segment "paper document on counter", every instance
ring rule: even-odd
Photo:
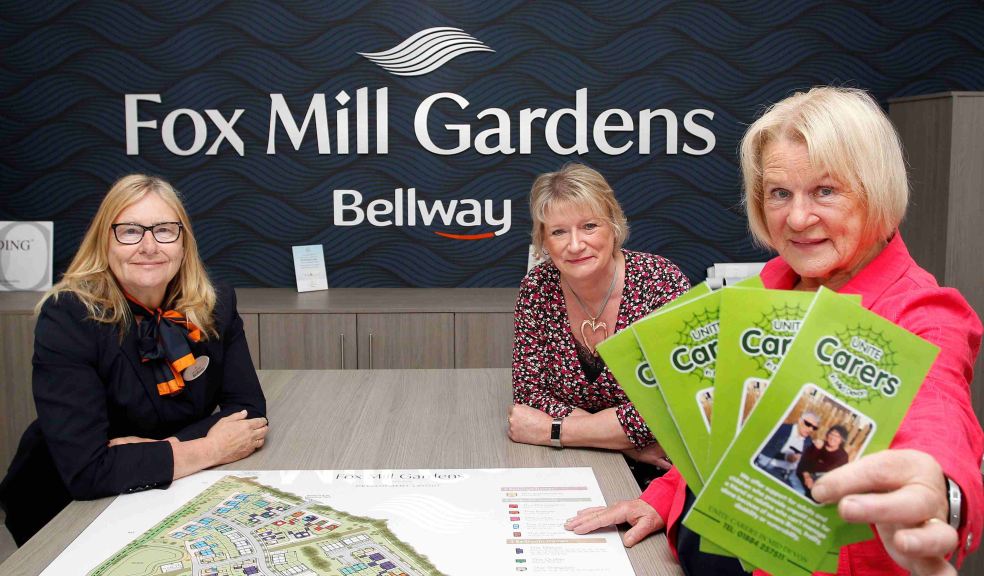
[[[541,469],[304,471],[205,471],[173,483],[170,488],[120,496],[42,573],[47,576],[70,573],[93,575],[160,574],[207,576],[307,574],[345,576],[352,574],[461,575],[543,574],[632,575],[633,571],[617,531],[612,528],[581,536],[563,529],[564,521],[583,508],[606,504],[591,468]]]

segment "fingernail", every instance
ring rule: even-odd
[[[811,491],[811,494],[814,499],[820,502],[825,501],[828,495],[828,491],[823,484],[817,483]]]
[[[909,552],[916,543],[912,535],[902,535],[897,537],[897,541],[899,545],[901,552]]]
[[[857,517],[861,515],[863,511],[863,508],[859,502],[853,497],[846,497],[839,503],[839,508],[841,515],[844,519],[848,519]]]

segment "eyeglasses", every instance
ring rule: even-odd
[[[804,420],[803,419],[803,424],[809,428],[816,430],[818,429],[818,425],[814,423]]]
[[[112,224],[111,227],[118,242],[125,245],[133,245],[141,242],[146,232],[150,231],[157,242],[165,244],[175,242],[179,238],[183,224],[176,222],[163,222],[149,226],[145,226],[135,223],[120,223]]]

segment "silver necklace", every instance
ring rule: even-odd
[[[581,323],[580,330],[583,343],[593,355],[597,356],[596,347],[591,345],[587,339],[586,328],[590,328],[592,333],[600,329],[603,331],[603,340],[608,337],[608,328],[607,323],[598,320],[605,310],[612,294],[615,286],[617,275],[617,263],[613,271],[613,276],[606,295],[597,314],[591,315],[584,303],[574,290],[572,286],[568,283],[568,288],[574,296],[581,309],[588,318]]]

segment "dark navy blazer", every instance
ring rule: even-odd
[[[42,308],[36,325],[33,364],[33,390],[38,416],[22,437],[15,457],[0,488],[0,503],[6,511],[6,524],[19,545],[24,542],[73,499],[88,499],[169,486],[173,475],[173,455],[169,442],[134,443],[107,448],[110,438],[130,436],[158,439],[174,436],[183,441],[203,437],[219,418],[246,408],[250,417],[266,416],[265,399],[252,364],[241,319],[236,310],[235,292],[230,287],[220,287],[214,314],[219,337],[190,345],[196,356],[207,354],[211,361],[206,371],[175,396],[160,397],[152,369],[141,363],[135,329],[129,330],[121,343],[117,327],[89,320],[85,306],[71,293],[64,293],[55,301],[49,299]]]

